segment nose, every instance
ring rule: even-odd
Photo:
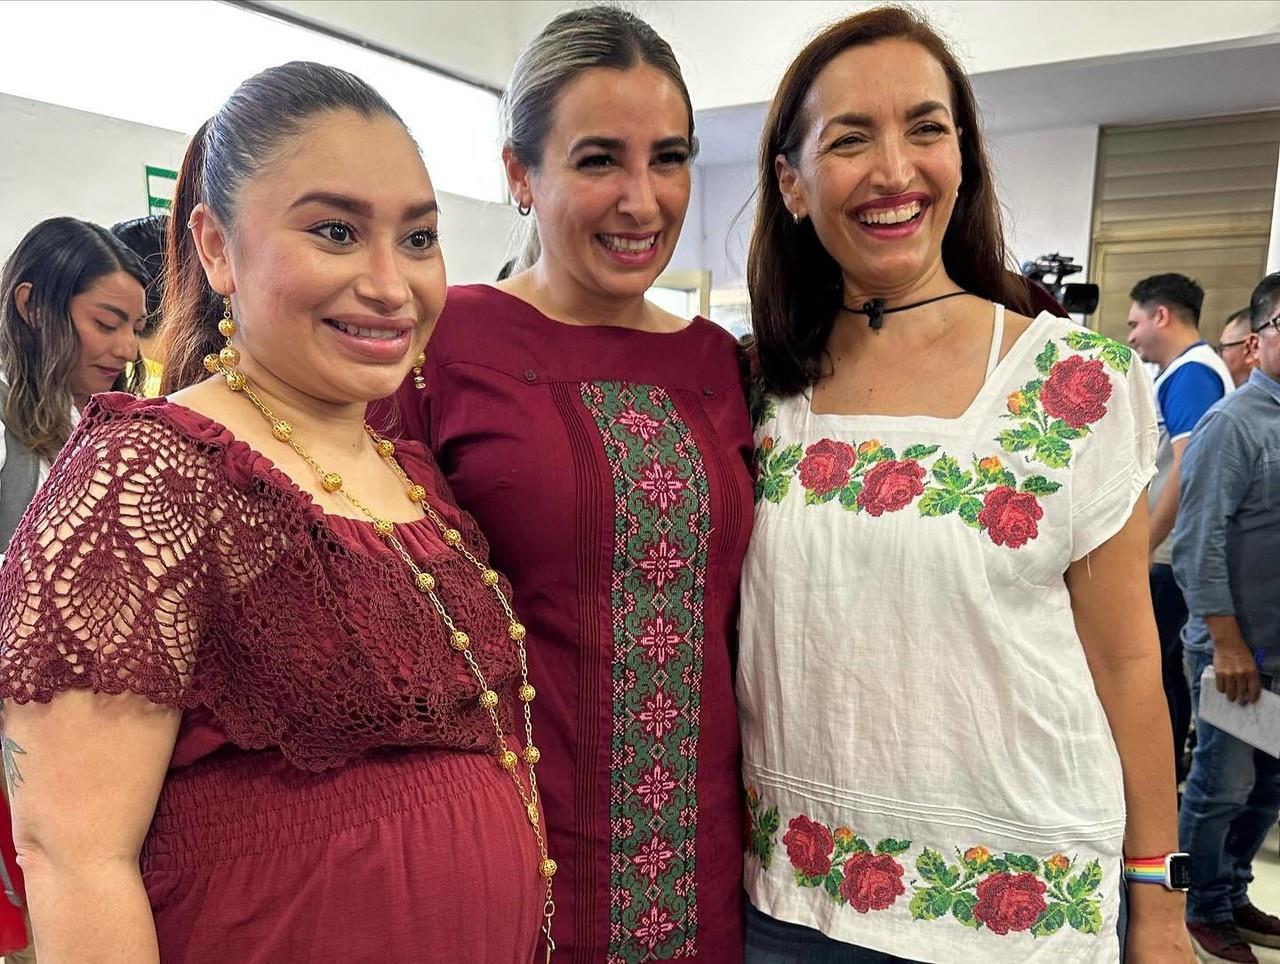
[[[120,325],[112,341],[111,350],[112,357],[123,363],[136,361],[139,354],[139,337],[131,325]]]
[[[887,195],[899,194],[905,192],[909,186],[912,178],[913,168],[907,147],[899,138],[889,136],[878,140],[871,180],[873,188]]]
[[[652,180],[652,173],[647,165],[642,171],[629,172],[618,206],[619,212],[628,216],[639,225],[651,225],[656,219],[659,212],[656,194]]]
[[[369,244],[365,268],[356,285],[356,293],[359,297],[372,301],[389,310],[399,309],[410,299],[409,286],[404,275],[402,262],[395,242]]]

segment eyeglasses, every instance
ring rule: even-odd
[[[1217,352],[1221,354],[1227,349],[1242,346],[1248,343],[1246,338],[1245,340],[1229,341],[1219,342],[1216,347]]]
[[[1280,314],[1277,314],[1261,325],[1253,329],[1253,333],[1260,335],[1267,329],[1270,328],[1280,333]]]

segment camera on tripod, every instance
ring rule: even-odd
[[[1098,306],[1100,293],[1098,285],[1090,283],[1063,283],[1066,277],[1083,271],[1083,267],[1074,263],[1071,257],[1055,252],[1024,263],[1021,267],[1022,275],[1041,284],[1061,303],[1069,314],[1091,314]]]

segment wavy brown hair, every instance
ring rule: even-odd
[[[52,462],[70,434],[72,405],[71,378],[79,359],[80,343],[71,315],[71,301],[103,277],[123,270],[145,287],[146,275],[134,254],[101,226],[69,217],[55,217],[39,223],[25,235],[6,262],[0,277],[0,365],[9,388],[3,411],[4,424],[25,447]],[[144,367],[136,362],[119,376],[112,388],[138,394],[144,377]],[[16,288],[31,283],[25,318],[17,311]]]
[[[920,16],[900,6],[880,6],[849,17],[824,30],[803,49],[786,71],[768,113],[759,151],[758,203],[747,268],[754,337],[755,364],[767,390],[788,397],[812,385],[824,372],[827,342],[842,304],[842,269],[821,244],[808,218],[795,225],[784,204],[775,174],[775,159],[781,154],[797,167],[807,122],[803,103],[821,71],[844,50],[889,39],[910,40],[927,50],[943,67],[950,84],[962,162],[960,191],[942,242],[942,259],[950,278],[967,291],[1004,304],[1021,313],[1029,312],[1027,289],[1019,276],[1010,273],[991,167],[983,140],[975,96],[966,74],[942,37]]]

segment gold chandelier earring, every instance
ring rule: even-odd
[[[232,345],[232,338],[238,329],[233,317],[230,298],[224,295],[223,300],[224,311],[222,319],[218,323],[218,330],[225,340],[225,346],[216,354],[209,354],[204,357],[203,362],[205,369],[211,374],[222,374],[232,391],[240,391],[245,385],[244,375],[236,369],[241,357],[239,351]]]
[[[423,367],[425,364],[425,353],[420,353],[416,359],[412,370],[413,376],[413,383],[416,390],[423,390],[426,388],[426,382],[423,373]]]

